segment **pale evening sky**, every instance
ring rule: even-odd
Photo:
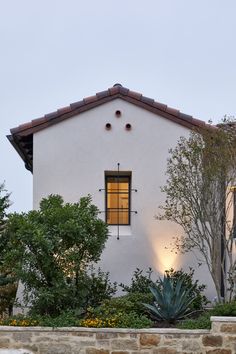
[[[0,66],[0,152],[0,182],[5,181],[6,187],[11,193],[12,211],[26,211],[32,208],[32,174],[25,169],[22,161],[5,136],[9,133],[9,129],[103,90],[118,82],[124,86],[206,121],[210,119],[217,123],[225,114],[236,115],[235,87],[236,83],[236,0],[121,0],[117,1],[111,0],[43,0],[39,1],[25,0],[2,0],[0,11],[0,41],[1,45]]]

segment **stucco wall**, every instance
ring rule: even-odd
[[[158,213],[158,207],[164,200],[164,195],[160,192],[160,188],[165,182],[165,172],[168,153],[168,149],[175,146],[179,136],[185,136],[189,133],[188,129],[120,99],[102,105],[34,134],[34,208],[38,207],[41,198],[53,193],[61,194],[67,202],[75,202],[82,196],[91,194],[94,202],[102,212],[105,208],[105,191],[98,192],[100,188],[104,188],[104,171],[117,170],[117,163],[120,162],[120,171],[132,171],[132,188],[136,188],[138,192],[133,192],[131,198],[131,209],[139,214],[131,214],[131,226],[120,226],[120,240],[117,240],[117,227],[110,227],[110,236],[103,254],[101,264],[103,269],[110,271],[112,280],[127,283],[136,267],[146,269],[150,266],[161,275],[165,269],[172,267],[176,268],[193,266],[196,270],[196,278],[208,285],[207,294],[211,300],[215,295],[212,286],[212,282],[204,266],[198,268],[196,259],[191,254],[186,256],[178,256],[165,248],[180,231],[176,225],[155,220],[154,216]],[[120,118],[115,117],[115,110],[119,110],[123,113]],[[132,127],[131,131],[125,130],[125,123],[130,123]],[[104,128],[106,123],[111,123],[112,129],[108,131]],[[103,212],[101,218],[105,217]]]
[[[33,327],[29,328],[17,327],[0,327],[0,354],[31,354],[35,353],[42,354],[178,354],[182,353],[209,354],[232,354],[236,353],[236,318],[213,318],[212,330],[189,330],[167,329],[149,329],[143,330],[121,329],[102,329],[70,328],[54,328]]]

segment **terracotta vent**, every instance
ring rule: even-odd
[[[131,130],[132,127],[130,123],[127,123],[125,127],[126,129],[127,130]]]
[[[119,110],[118,109],[115,113],[116,117],[120,117],[121,115],[121,111]]]
[[[105,130],[110,130],[112,126],[111,125],[110,123],[106,123],[105,128],[107,129]]]

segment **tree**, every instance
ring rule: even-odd
[[[166,194],[166,199],[157,218],[161,220],[170,220],[180,225],[184,232],[183,236],[174,238],[174,248],[181,252],[187,252],[194,249],[198,250],[201,257],[200,261],[206,263],[214,283],[219,302],[222,296],[221,285],[223,280],[225,299],[231,299],[233,287],[227,291],[234,282],[236,263],[233,253],[236,221],[231,214],[235,198],[232,189],[236,182],[236,136],[233,122],[225,122],[217,127],[209,126],[199,131],[193,131],[188,138],[181,137],[176,147],[170,150],[170,156],[167,163],[167,181],[162,190]]]
[[[0,234],[4,229],[6,221],[7,211],[11,203],[10,202],[10,198],[9,200],[10,194],[6,192],[5,186],[3,182],[1,185],[0,183]]]
[[[7,266],[3,264],[1,254],[0,255],[0,314],[7,311],[10,315],[12,313],[13,305],[15,299],[17,284],[15,276],[11,269]],[[4,182],[0,186],[0,237],[1,237],[6,227],[7,221],[7,210],[11,204],[10,199],[10,195],[5,188]]]
[[[98,216],[99,211],[91,202],[91,197],[81,198],[79,202],[74,204],[68,203],[64,204],[62,197],[57,195],[52,195],[41,201],[39,210],[34,210],[27,213],[10,215],[6,229],[0,240],[0,254],[2,254],[4,263],[11,266],[25,287],[24,300],[40,313],[46,313],[52,315],[58,314],[61,310],[79,307],[83,297],[82,295],[81,280],[89,263],[98,261],[108,236],[108,227]]]

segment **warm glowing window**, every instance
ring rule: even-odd
[[[106,222],[111,225],[130,225],[130,176],[116,175],[111,176],[106,176]]]

